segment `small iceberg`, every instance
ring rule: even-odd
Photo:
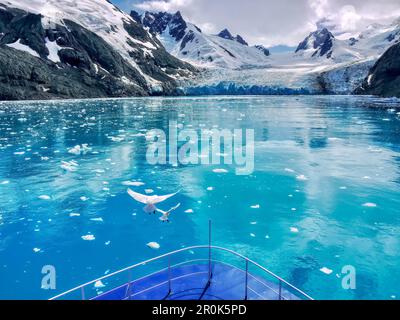
[[[69,216],[72,217],[78,217],[81,215],[78,213],[70,213]]]
[[[320,269],[321,272],[327,275],[329,275],[334,271],[326,267],[324,267]]]
[[[147,246],[152,249],[158,250],[160,247],[160,245],[156,242],[151,242],[147,243]]]
[[[194,212],[193,209],[189,209],[183,212],[187,213],[193,213]]]
[[[214,169],[213,172],[216,173],[227,173],[229,172],[225,169]]]
[[[121,183],[123,184],[122,185],[126,186],[130,186],[139,187],[145,185],[145,183],[138,181],[125,181]]]
[[[99,280],[95,282],[94,287],[97,288],[103,288],[106,286],[101,282],[103,281]]]
[[[309,179],[304,175],[298,175],[296,178],[297,180],[302,181],[306,181]]]
[[[40,195],[38,198],[42,200],[49,200],[52,198],[50,196],[46,195]]]
[[[256,205],[252,205],[251,208],[254,209],[259,209],[260,207],[260,205],[258,204]]]
[[[368,202],[369,203],[365,203],[361,206],[371,208],[376,208],[377,206],[377,204]]]
[[[290,231],[293,233],[298,233],[299,231],[299,229],[295,227],[290,227]]]
[[[82,236],[81,238],[86,241],[91,241],[95,240],[95,236],[93,235],[84,235],[86,236]]]

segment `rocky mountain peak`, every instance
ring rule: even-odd
[[[248,46],[248,43],[239,35],[236,36],[236,41],[241,44],[247,46]]]
[[[235,41],[243,45],[248,46],[248,43],[239,35],[238,35],[235,37],[233,36],[229,30],[225,28],[219,33],[216,35],[224,39],[229,40]]]
[[[269,48],[268,50],[265,46],[261,45],[255,45],[254,47],[263,52],[265,56],[270,56],[270,53]]]
[[[224,29],[219,33],[218,34],[219,37],[229,40],[233,40],[235,39],[232,35],[229,30],[225,28],[226,29]]]
[[[333,44],[335,38],[333,34],[325,27],[310,33],[298,46],[295,52],[310,50],[314,50],[311,57],[320,56],[325,56],[329,59],[331,57]]]
[[[187,24],[181,14],[179,10],[174,14],[163,12],[154,13],[152,12],[146,12],[142,18],[142,22],[144,26],[149,28],[150,32],[154,34],[162,34],[169,26],[169,34],[174,37],[176,41],[180,41],[185,35],[187,27]]]

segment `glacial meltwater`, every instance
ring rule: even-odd
[[[249,257],[317,299],[400,299],[400,109],[395,100],[366,97],[318,96],[280,96],[222,97],[193,98],[152,98],[27,102],[0,102],[0,299],[33,298],[46,299],[80,284],[117,270],[176,249],[208,243],[208,221],[212,220],[212,244],[231,249]],[[154,128],[168,132],[169,123],[177,123],[177,130],[255,129],[254,171],[247,175],[237,175],[236,164],[150,164],[145,157],[149,146],[148,131]],[[143,211],[143,206],[127,194],[128,187],[139,193],[165,195],[181,190],[177,195],[160,204],[159,209],[166,210],[181,202],[180,207],[170,214],[170,223],[159,221],[160,213],[149,215]],[[40,286],[48,268],[56,270],[56,287],[46,291]],[[87,289],[87,294],[96,294],[111,288],[116,284],[106,280]],[[164,267],[168,262],[164,260],[130,275],[135,278]],[[352,290],[342,285],[349,269],[356,271],[356,288]],[[191,251],[181,259],[198,259],[197,252]]]

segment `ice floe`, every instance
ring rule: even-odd
[[[309,179],[304,175],[299,175],[295,177],[297,178],[296,179],[300,181],[306,181]]]
[[[91,241],[95,240],[95,236],[90,234],[89,235],[85,235],[81,237],[83,240],[87,241]]]
[[[251,208],[254,209],[259,209],[260,207],[260,205],[258,204],[254,205],[252,205]]]
[[[322,267],[320,270],[321,272],[327,275],[329,275],[334,271],[326,267]]]
[[[183,212],[187,213],[193,213],[194,212],[193,209],[189,209]]]
[[[364,203],[362,206],[364,207],[373,208],[377,207],[377,204],[376,203],[366,202],[368,203]]]
[[[139,187],[145,185],[145,183],[138,181],[125,181],[121,183],[123,184],[122,185],[126,186],[130,186]]]
[[[216,173],[227,173],[229,172],[225,169],[214,169],[213,172]]]
[[[50,196],[46,195],[40,195],[38,198],[42,200],[49,200],[52,198]]]
[[[78,217],[81,215],[78,213],[70,213],[69,216],[72,217]]]
[[[94,287],[97,288],[103,288],[106,286],[101,282],[103,281],[99,280],[95,282]]]
[[[293,233],[298,233],[299,231],[299,229],[295,227],[290,227],[290,231]]]
[[[147,246],[152,249],[158,250],[160,247],[160,245],[156,242],[151,242],[147,243]]]

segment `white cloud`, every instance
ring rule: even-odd
[[[280,44],[295,45],[316,28],[316,22],[327,17],[330,25],[334,24],[337,32],[360,31],[369,24],[375,22],[387,23],[400,15],[400,0],[394,0],[261,0],[253,0],[245,2],[241,0],[135,0],[135,6],[142,10],[175,12],[179,10],[187,20],[194,23],[206,32],[211,33],[216,33],[226,27],[233,33],[242,35],[251,44],[263,44],[268,46]]]

